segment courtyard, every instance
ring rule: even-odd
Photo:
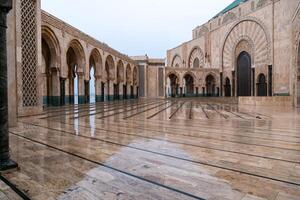
[[[269,106],[243,106],[231,103],[220,103],[222,99],[210,98],[178,98],[176,99],[146,99],[103,102],[81,105],[70,105],[57,108],[47,108],[41,114],[18,118],[18,126],[10,129],[11,157],[19,164],[20,170],[1,175],[0,192],[0,199],[61,199],[98,199],[135,199],[139,200],[154,199],[190,199],[267,200],[300,199],[300,109],[291,107]],[[14,191],[6,185],[15,184]]]

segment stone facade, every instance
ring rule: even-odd
[[[204,24],[198,27],[193,30],[193,39],[177,47],[167,51],[166,81],[170,96],[183,96],[187,94],[187,88],[190,87],[190,95],[207,96],[245,96],[240,93],[243,89],[243,75],[244,71],[239,70],[244,63],[243,59],[249,56],[249,73],[245,77],[249,77],[248,92],[246,96],[251,96],[255,99],[256,96],[289,96],[293,97],[294,105],[299,105],[299,65],[299,32],[300,28],[299,15],[300,0],[248,0],[219,14]],[[194,79],[188,81],[189,85],[187,85],[187,74]]]
[[[138,63],[139,69],[139,91],[138,93],[140,98],[164,98],[165,96],[165,84],[164,80],[165,74],[164,75],[165,67],[165,59],[156,59],[150,58],[146,55],[147,56],[140,56],[130,57]]]

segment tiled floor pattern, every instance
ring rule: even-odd
[[[240,106],[232,104],[221,104],[213,102],[204,102],[199,99],[171,99],[169,100],[131,100],[75,106],[66,106],[59,108],[49,108],[39,115],[19,119],[19,126],[10,130],[11,152],[13,159],[19,163],[21,170],[2,175],[31,199],[39,200],[54,199],[76,199],[80,200],[89,199],[135,199],[140,200],[153,199],[174,200],[178,199],[239,200],[271,200],[300,200],[300,110],[293,108]],[[0,199],[12,199],[19,198],[5,184],[0,183]]]

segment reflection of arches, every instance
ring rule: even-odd
[[[191,74],[186,74],[184,77],[185,93],[188,96],[192,96],[194,93],[194,80],[193,76],[189,75]]]
[[[225,97],[230,97],[231,95],[231,88],[230,79],[227,77],[225,80],[224,91],[225,89]]]
[[[174,67],[180,67],[182,63],[182,60],[180,56],[179,55],[175,55],[172,61],[171,66]]]
[[[215,91],[216,81],[213,75],[209,74],[206,78],[205,81],[206,79],[206,96],[213,96],[215,95]]]
[[[44,74],[43,87],[42,96],[43,94],[43,102],[44,106],[57,106],[61,103],[59,87],[60,87],[60,79],[59,81],[60,74],[60,70],[59,72],[60,66],[60,48],[59,43],[56,36],[52,30],[48,27],[46,26],[42,26],[42,73]]]
[[[237,95],[240,96],[251,96],[251,59],[250,55],[246,52],[242,52],[239,56],[237,60]]]
[[[189,59],[189,68],[198,68],[203,66],[204,64],[204,56],[202,50],[199,48],[197,47],[193,49],[190,54]]]
[[[69,103],[73,104],[74,103],[81,103],[79,104],[85,103],[84,88],[84,78],[85,55],[84,51],[79,41],[75,40],[72,40],[69,45],[69,47],[67,51],[67,62],[68,66],[69,92]]]
[[[260,74],[258,77],[257,90],[257,96],[267,96],[267,85],[266,78],[264,74]]]

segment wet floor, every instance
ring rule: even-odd
[[[39,115],[19,119],[19,126],[10,130],[11,152],[12,157],[20,166],[20,170],[3,175],[6,180],[13,184],[30,199],[40,200],[53,199],[76,199],[80,200],[89,199],[131,199],[144,200],[148,199],[179,200],[185,199],[232,200],[269,200],[300,199],[300,110],[288,107],[264,107],[240,106],[233,104],[222,104],[211,101],[205,102],[200,99],[184,99],[156,100],[132,100],[55,108],[49,108]],[[16,199],[16,195],[0,182],[0,197],[8,199]]]

